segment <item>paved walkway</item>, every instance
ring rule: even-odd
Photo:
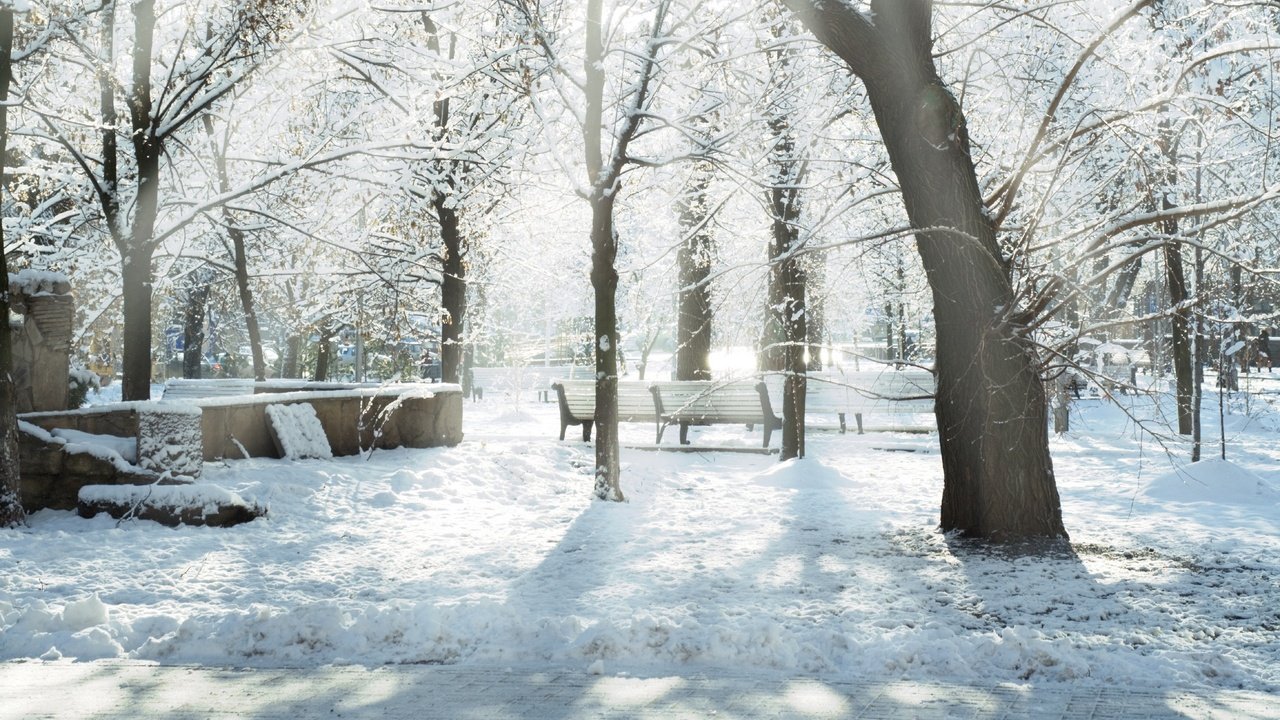
[[[1026,689],[1006,686],[974,687],[912,682],[841,682],[737,676],[646,677],[595,676],[578,670],[516,671],[468,667],[395,666],[372,669],[349,667],[244,670],[191,667],[160,667],[124,662],[81,663],[0,662],[0,720],[59,718],[177,720],[221,718],[304,719],[323,718],[541,720],[553,718],[637,720],[681,718],[770,718],[935,719],[1018,718],[1088,720],[1151,718],[1280,718],[1280,698],[1257,692],[1229,691],[1152,692],[1081,685]]]

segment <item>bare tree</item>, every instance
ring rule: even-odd
[[[901,189],[903,200],[933,294],[938,337],[936,413],[944,472],[941,524],[944,530],[998,540],[1066,537],[1048,446],[1047,403],[1035,348],[1023,331],[1026,321],[1012,311],[1015,303],[1010,264],[997,241],[996,226],[979,190],[963,111],[938,74],[932,54],[932,3],[928,0],[873,0],[869,14],[848,3],[783,0],[824,45],[836,53],[863,82]]]
[[[671,0],[656,0],[644,36],[642,48],[628,50],[622,57],[627,58],[619,77],[610,78],[608,68],[619,50],[607,44],[617,29],[605,25],[602,0],[588,0],[586,7],[585,42],[581,77],[568,80],[574,91],[563,90],[568,105],[577,104],[566,95],[572,91],[585,107],[579,118],[587,181],[579,190],[590,206],[592,259],[590,276],[594,294],[594,334],[592,342],[596,373],[595,442],[596,470],[594,492],[599,499],[622,501],[618,428],[617,386],[619,374],[619,339],[617,306],[619,237],[614,222],[615,206],[620,195],[624,170],[638,161],[629,150],[642,131],[659,67],[657,58],[670,39],[666,37]],[[549,58],[553,74],[565,79],[571,71],[558,57],[555,43],[546,31],[541,8],[524,0],[512,0],[536,34],[536,41]],[[606,83],[615,82],[623,89],[606,103]],[[606,114],[615,120],[606,125]]]
[[[258,67],[264,53],[295,18],[303,4],[288,1],[238,4],[225,8],[205,8],[210,18],[203,33],[178,32],[176,45],[167,46],[173,55],[157,58],[157,0],[141,0],[131,3],[130,70],[127,80],[116,77],[117,3],[108,0],[99,14],[100,23],[96,46],[73,32],[69,38],[95,72],[98,89],[98,153],[76,143],[59,114],[51,108],[40,112],[52,138],[68,151],[91,182],[106,228],[121,257],[124,323],[122,360],[123,376],[122,397],[128,401],[150,397],[153,260],[164,234],[156,232],[161,198],[162,171],[170,144]],[[168,66],[164,73],[155,72],[158,61]],[[124,102],[123,124],[118,103]]]

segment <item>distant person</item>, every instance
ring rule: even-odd
[[[1270,355],[1270,336],[1265,328],[1256,341],[1256,363],[1261,370],[1264,366],[1269,374],[1272,366]]]

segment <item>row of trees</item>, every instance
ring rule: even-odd
[[[766,0],[746,6],[691,0],[451,3],[387,3],[372,9],[346,2],[154,0],[81,0],[32,7],[17,24],[29,48],[10,52],[17,91],[5,187],[7,249],[18,264],[64,270],[75,277],[85,333],[121,350],[125,399],[147,398],[157,329],[153,313],[186,319],[187,373],[198,373],[206,309],[221,296],[240,319],[256,377],[267,373],[264,345],[283,346],[287,368],[313,337],[321,349],[344,325],[393,343],[422,333],[420,317],[437,318],[445,381],[461,379],[466,348],[496,329],[544,328],[550,315],[592,315],[597,390],[596,495],[623,499],[615,419],[619,352],[630,341],[645,351],[663,331],[674,336],[678,377],[707,379],[712,345],[756,345],[761,369],[785,372],[783,458],[803,456],[805,378],[832,332],[858,332],[871,309],[886,316],[897,352],[905,350],[907,314],[929,312],[936,332],[937,413],[944,468],[943,528],[999,539],[1065,536],[1048,448],[1046,381],[1080,360],[1082,341],[1168,323],[1182,431],[1195,432],[1195,352],[1207,357],[1215,327],[1252,322],[1248,287],[1265,287],[1263,267],[1276,267],[1276,17],[1263,3],[1077,2],[973,8],[913,0],[869,3]]]

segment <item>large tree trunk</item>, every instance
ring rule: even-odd
[[[710,279],[711,262],[714,251],[710,222],[707,193],[712,174],[712,168],[709,164],[695,163],[680,203],[680,225],[684,240],[677,253],[679,293],[677,327],[676,380],[710,380],[711,375],[709,358],[712,338],[712,319]]]
[[[805,395],[807,379],[804,356],[808,341],[806,298],[806,275],[803,265],[804,261],[798,254],[800,239],[800,182],[803,171],[802,161],[796,157],[796,145],[788,104],[780,102],[770,105],[769,127],[772,144],[770,150],[773,169],[768,195],[771,223],[769,307],[766,316],[765,368],[784,372],[781,460],[803,457],[805,452]],[[782,48],[770,53],[769,59],[775,73],[785,75],[791,63],[791,46],[782,44]],[[780,41],[781,24],[773,24],[775,35]],[[769,343],[771,334],[777,338],[777,343]]]
[[[812,0],[784,0],[799,11],[808,28],[863,80],[883,139],[898,179],[909,220],[917,230],[917,246],[932,290],[937,331],[937,420],[944,478],[940,527],[969,536],[1008,541],[1066,536],[1048,446],[1047,402],[1034,347],[1022,333],[1023,325],[1014,315],[1012,282],[978,186],[961,108],[938,76],[931,56],[931,3],[926,0],[872,0],[872,19],[847,3],[819,3]]]
[[[441,382],[458,383],[462,380],[463,348],[463,332],[466,309],[466,272],[458,217],[456,211],[446,203],[447,197],[436,192],[433,201],[445,250],[441,291],[443,315],[441,322]]]
[[[786,291],[783,306],[783,325],[785,333],[784,370],[786,374],[783,397],[783,421],[780,460],[805,457],[805,406],[807,382],[807,368],[804,358],[807,343],[806,276],[798,258],[792,257],[783,262],[783,284]]]
[[[17,421],[15,413],[16,403],[13,375],[12,333],[9,322],[9,284],[2,223],[0,225],[0,317],[3,321],[0,325],[0,527],[13,526],[23,521],[25,514],[20,497],[20,470]],[[12,78],[12,50],[14,27],[14,14],[11,7],[2,7],[0,11],[0,158],[5,158],[7,150],[7,111],[10,85]],[[5,187],[2,162],[0,164],[0,194]]]
[[[595,297],[595,368],[596,372],[595,441],[596,469],[595,492],[598,498],[621,501],[623,496],[620,484],[620,450],[618,434],[617,394],[618,368],[616,294],[618,275],[616,270],[617,238],[613,223],[613,205],[616,192],[592,196],[592,264],[591,279]]]
[[[783,396],[781,460],[803,457],[805,448],[805,394],[807,377],[804,353],[808,340],[805,302],[806,280],[801,258],[796,255],[799,238],[798,222],[800,213],[794,143],[785,117],[771,121],[775,144],[776,182],[769,192],[770,205],[772,216],[771,279],[776,287],[770,290],[771,299],[776,296],[776,303],[771,308],[772,324],[781,330],[781,345],[776,356],[785,375]]]
[[[464,251],[457,210],[452,206],[450,195],[433,190],[431,201],[434,208],[444,249],[441,290],[442,317],[441,322],[441,382],[458,384],[463,378],[463,332],[466,315],[466,270],[464,262]],[[437,140],[444,138],[450,123],[450,103],[447,94],[432,102],[435,123],[434,134]],[[421,18],[428,36],[428,44],[432,51],[443,58],[439,28],[427,12],[422,12]],[[448,185],[453,189],[455,176],[462,170],[457,162],[449,164],[443,174]],[[452,35],[447,59],[453,60],[456,46]]]
[[[122,253],[123,309],[122,387],[122,401],[148,400],[150,396],[151,366],[152,290],[152,248],[148,242],[139,246],[124,248]]]
[[[618,277],[616,269],[617,237],[613,222],[613,208],[619,189],[617,174],[606,169],[603,152],[604,130],[603,124],[604,56],[602,17],[602,0],[588,0],[584,60],[586,113],[584,117],[583,136],[587,171],[592,190],[589,200],[592,212],[591,232],[592,260],[591,280],[595,297],[593,350],[596,374],[595,423],[596,432],[595,449],[596,470],[594,492],[598,499],[622,501],[617,410],[617,381],[618,377],[616,292]]]
[[[642,64],[630,89],[630,101],[613,136],[614,143],[606,162],[604,150],[604,35],[602,23],[602,0],[587,0],[583,92],[586,105],[582,127],[585,162],[590,189],[588,196],[592,212],[591,241],[593,249],[591,279],[595,295],[595,331],[593,341],[596,373],[595,442],[596,472],[594,491],[599,499],[622,501],[617,405],[617,389],[619,366],[616,297],[618,278],[616,267],[618,239],[613,219],[614,204],[620,192],[620,175],[628,161],[627,148],[639,129],[656,65],[656,53],[663,44],[658,41],[668,5],[660,2],[656,11]]]
[[[152,277],[151,262],[154,251],[153,237],[158,208],[159,166],[161,151],[151,116],[151,62],[155,21],[154,0],[138,0],[133,6],[135,38],[132,59],[133,87],[128,98],[132,142],[137,169],[137,190],[133,220],[129,237],[117,239],[122,261],[123,299],[124,319],[122,363],[122,401],[149,400],[151,379]]]

